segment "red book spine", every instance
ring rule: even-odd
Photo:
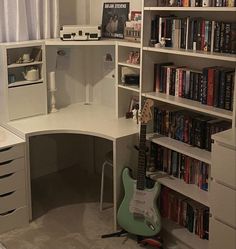
[[[207,105],[212,106],[213,106],[214,96],[213,97],[214,89],[214,70],[213,68],[209,68],[208,73],[208,77],[207,90],[208,88],[207,93]]]

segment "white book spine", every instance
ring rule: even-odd
[[[186,37],[186,51],[188,48],[188,43],[189,29],[189,25],[190,19],[191,18],[187,17],[187,24]]]
[[[170,67],[167,67],[166,83],[166,94],[169,95],[170,85]]]
[[[202,0],[202,7],[209,7],[210,5],[210,0]]]
[[[215,25],[215,21],[212,21],[211,37],[211,46],[210,51],[213,52],[214,48],[214,33]]]
[[[190,6],[193,7],[195,7],[195,3],[196,5],[195,0],[191,0],[190,2]]]
[[[159,43],[161,41],[162,27],[162,17],[159,17]]]
[[[177,96],[178,98],[179,94],[179,70],[177,67],[176,71],[176,75],[174,76],[176,76],[175,81],[175,96]]]

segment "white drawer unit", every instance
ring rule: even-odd
[[[210,249],[235,249],[236,247],[236,230],[231,227],[226,225],[219,221],[212,218],[211,220],[210,218],[210,225],[209,229],[210,233],[209,236]]]
[[[213,137],[214,141],[212,155],[212,166],[211,171],[212,179],[210,193],[210,209],[212,216],[210,220],[210,228],[209,226],[210,235],[209,239],[210,245],[209,249],[220,249],[224,248],[231,249],[236,249],[236,146],[234,138],[234,134],[233,130],[229,130],[215,135]]]
[[[25,146],[24,141],[13,134],[4,129],[0,127],[0,233],[2,233],[23,225],[28,223],[28,214],[26,190],[25,153]]]
[[[211,186],[211,196],[210,194],[211,209],[212,215],[223,221],[236,229],[236,212],[235,208],[236,200],[236,191],[225,186],[212,181]]]
[[[1,214],[0,215],[0,233],[2,233],[18,227],[26,225],[28,222],[28,212],[26,207],[21,207],[21,208],[10,210],[8,212]]]
[[[212,167],[211,174],[214,179],[232,187],[236,189],[236,151],[232,149],[234,148],[228,147],[227,147],[218,143],[214,143],[216,144],[213,144],[213,149],[212,158],[214,165],[214,167]]]
[[[22,157],[24,157],[24,152],[25,154],[24,148],[24,144],[18,144],[20,145],[16,145],[3,148],[0,148],[0,163],[1,167],[4,167],[1,165],[7,164],[5,162]]]

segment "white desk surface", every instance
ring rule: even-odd
[[[22,143],[25,141],[7,130],[0,126],[0,149],[1,149],[18,144]]]
[[[138,127],[139,127],[135,121],[131,119],[127,119],[123,118],[117,119],[114,112],[111,108],[95,104],[87,105],[83,103],[77,103],[61,109],[55,113],[51,113],[47,115],[43,115],[12,121],[7,124],[8,128],[15,133],[23,138],[29,135],[51,134],[54,133],[74,133],[91,135],[105,138],[113,141],[119,138],[138,133]]]

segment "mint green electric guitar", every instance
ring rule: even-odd
[[[136,235],[147,236],[153,236],[160,232],[161,226],[160,214],[157,208],[157,200],[160,190],[160,184],[156,182],[152,189],[147,189],[145,184],[146,176],[145,164],[146,142],[146,125],[152,117],[151,111],[150,109],[153,104],[153,100],[147,99],[144,105],[141,115],[141,126],[140,135],[138,168],[137,181],[130,177],[130,171],[127,167],[123,171],[122,177],[125,191],[125,195],[123,200],[119,208],[117,216],[118,222],[121,227],[128,232]]]

